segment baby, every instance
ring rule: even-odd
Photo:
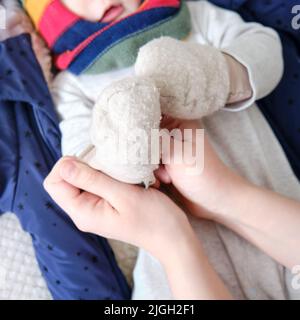
[[[144,1],[132,0],[97,0],[93,1],[73,0],[41,1],[38,7],[34,1],[26,1],[25,5],[35,24],[54,54],[57,67],[63,70],[55,79],[52,90],[61,122],[63,155],[71,155],[79,157],[93,167],[119,180],[130,183],[143,183],[147,185],[153,183],[156,164],[119,164],[112,134],[119,133],[118,138],[125,141],[135,128],[143,129],[150,138],[150,130],[159,128],[162,114],[183,119],[199,119],[221,109],[232,111],[239,111],[252,105],[254,101],[269,93],[279,81],[282,69],[280,44],[276,35],[273,31],[256,24],[246,24],[236,15],[223,10],[205,1],[192,2],[148,0]],[[142,154],[145,147],[149,151],[150,140],[146,143],[134,141],[130,143]],[[260,73],[263,66],[264,76],[269,79],[268,86],[264,86]],[[273,59],[268,58],[272,51]]]
[[[248,24],[242,21],[238,15],[214,6],[205,1],[192,2],[168,1],[144,1],[143,3],[126,1],[44,1],[26,0],[26,7],[32,19],[54,54],[57,67],[63,70],[55,79],[52,90],[61,120],[63,155],[83,156],[88,163],[118,179],[133,183],[152,181],[154,167],[141,166],[120,168],[116,165],[109,167],[109,163],[100,159],[111,146],[100,142],[108,126],[115,129],[125,125],[128,130],[138,123],[144,129],[150,118],[152,122],[147,128],[155,128],[159,126],[162,113],[184,118],[193,118],[208,115],[220,109],[231,111],[239,111],[251,106],[254,102],[272,91],[281,78],[283,68],[280,42],[275,32],[258,24]],[[236,124],[240,134],[238,147],[244,144],[245,133],[256,135],[254,128],[255,119],[247,112],[240,112],[231,122],[229,116],[221,117],[221,121],[205,121],[208,126],[208,131],[215,133],[225,149],[229,148]],[[144,281],[147,269],[151,271],[151,259],[142,252],[139,258],[135,274],[135,297],[141,297],[140,291],[150,290],[153,285],[160,282],[153,281],[153,275],[161,272],[148,272],[150,281]],[[99,15],[94,15],[97,10],[91,9],[87,4],[99,6]],[[159,298],[164,296],[156,287],[154,291]],[[226,271],[222,274],[229,277],[233,274]],[[220,112],[216,116],[230,113]],[[128,4],[135,4],[134,8]]]

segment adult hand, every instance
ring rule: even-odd
[[[60,159],[44,182],[44,187],[57,204],[68,214],[80,230],[97,234],[107,238],[123,241],[142,248],[148,251],[159,259],[163,258],[164,254],[170,247],[174,247],[174,243],[192,231],[190,225],[183,211],[178,207],[164,194],[154,188],[145,189],[140,187],[119,182],[99,172],[80,162],[75,158],[67,157]]]
[[[171,155],[167,164],[163,165],[156,171],[156,175],[159,180],[166,184],[172,184],[174,192],[179,196],[183,197],[182,199],[189,208],[192,213],[202,218],[213,219],[216,214],[219,213],[220,209],[229,193],[239,187],[243,180],[227,167],[220,159],[213,149],[204,132],[204,165],[202,171],[196,170],[191,174],[191,169],[195,168],[197,162],[186,161],[193,164],[175,164],[174,160],[182,155],[176,153],[181,152],[181,148],[174,148],[175,143],[175,139],[171,136]],[[196,139],[196,130],[202,128],[200,121],[183,121],[165,117],[162,122],[162,128],[166,128],[170,131],[174,129],[179,129],[182,133],[183,140],[181,141],[183,149],[187,147],[194,150],[193,155],[194,157],[197,142]],[[191,129],[193,133],[192,135],[193,139],[189,140],[185,140],[184,129]],[[180,143],[177,139],[176,143]]]
[[[269,190],[254,185],[236,174],[220,160],[205,137],[205,165],[202,174],[192,176],[185,173],[188,166],[171,164],[165,165],[155,174],[164,182],[173,184],[176,191],[183,196],[183,200],[191,213],[199,217],[213,220],[224,225],[259,248],[281,264],[290,269],[299,264],[299,252],[300,237],[298,232],[300,224],[300,203],[292,199],[287,198]],[[194,130],[200,126],[197,122],[170,121],[170,118],[165,125],[168,129],[177,128],[190,128]],[[176,157],[173,153],[172,158]]]

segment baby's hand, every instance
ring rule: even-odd
[[[228,105],[233,108],[236,104],[250,99],[253,93],[247,68],[233,57],[212,46],[186,42],[181,41],[167,37],[163,37],[151,41],[142,47],[139,51],[135,65],[135,69],[136,75],[151,78],[160,90],[161,98],[161,105],[162,113],[175,118],[184,119],[200,119],[211,114]]]
[[[153,187],[146,190],[144,188],[119,182],[95,170],[73,158],[68,157],[60,160],[46,179],[44,183],[45,188],[51,196],[68,214],[80,230],[97,234],[107,238],[123,241],[142,248],[148,251],[159,259],[164,259],[165,252],[174,246],[174,241],[180,241],[180,237],[191,231],[190,226],[184,213],[165,195]]]
[[[167,37],[162,37],[151,41],[141,48],[138,54],[135,66],[135,72],[137,76],[147,77],[152,79],[160,90],[161,98],[161,105],[162,113],[175,118],[184,119],[198,119],[211,114],[225,106],[228,99],[230,88],[230,77],[227,62],[221,51],[211,46],[203,45],[181,41]]]

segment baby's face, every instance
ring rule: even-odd
[[[114,21],[134,12],[137,10],[142,0],[62,0],[64,4],[67,8],[83,18],[92,21],[100,21],[105,23]]]

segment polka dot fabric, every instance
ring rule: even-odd
[[[58,127],[58,123],[49,92],[31,48],[30,37],[25,34],[0,43],[0,198],[0,212],[14,212],[18,218],[24,230],[30,234],[39,267],[53,298],[58,299],[82,300],[89,299],[130,299],[130,289],[122,273],[117,264],[113,253],[108,243],[105,239],[79,231],[68,217],[52,200],[42,186],[43,181],[57,160],[60,156],[60,133]]]
[[[210,0],[210,2],[228,9],[235,10],[240,13],[246,21],[255,21],[276,29],[280,36],[283,46],[283,52],[285,64],[285,71],[282,81],[272,94],[258,102],[260,109],[268,121],[283,148],[296,176],[300,179],[300,100],[299,96],[300,84],[300,30],[295,30],[292,25],[292,20],[294,16],[291,11],[293,7],[300,4],[299,0]]]

